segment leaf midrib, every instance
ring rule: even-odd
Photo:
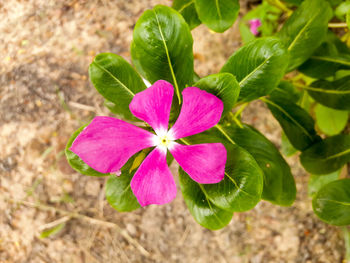
[[[311,59],[319,60],[324,61],[330,62],[337,63],[348,66],[350,66],[350,61],[346,61],[339,59],[334,58],[327,56],[312,56]]]
[[[135,95],[128,87],[117,78],[108,70],[100,65],[95,61],[94,61],[91,63],[97,66],[97,67],[105,72],[111,76],[119,85],[129,93],[130,93],[133,98]]]
[[[313,141],[313,138],[304,127],[297,122],[292,116],[281,107],[273,102],[265,98],[261,98],[262,101],[266,102],[266,103],[271,105],[276,108],[289,118],[294,123],[308,136],[311,141]]]
[[[317,14],[311,18],[299,32],[290,45],[289,44],[288,51],[292,51],[291,50],[295,45],[299,39],[306,30],[308,26],[312,23],[317,16]]]
[[[196,0],[193,0],[188,3],[182,6],[178,11],[180,13],[188,7],[193,4],[194,4],[194,1]]]
[[[325,201],[338,204],[346,206],[350,206],[350,203],[348,203],[340,201],[329,199],[316,199],[319,201]]]
[[[180,105],[181,103],[181,97],[177,81],[175,75],[172,65],[168,49],[160,24],[157,14],[155,10],[152,11],[154,12],[158,27],[162,40],[166,54],[168,63],[171,73],[173,79],[176,92],[179,102]]]
[[[272,55],[267,58],[258,66],[245,77],[244,77],[239,83],[240,88],[242,84],[249,78],[254,74],[255,74],[256,71],[260,69],[263,65],[267,63],[267,61],[274,55]]]
[[[215,0],[216,7],[218,15],[220,20],[222,19],[222,16],[219,4],[219,0]]]

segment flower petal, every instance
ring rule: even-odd
[[[160,79],[147,89],[136,94],[131,102],[129,106],[131,112],[138,118],[148,123],[155,131],[158,135],[167,133],[168,127],[169,119],[172,100],[173,99],[174,89],[172,85],[166,81]]]
[[[223,103],[220,99],[213,95],[207,92],[196,87],[189,87],[184,89],[182,93],[183,97],[183,105],[179,116],[173,127],[170,129],[169,133],[174,139],[178,139],[184,137],[196,134],[204,131],[212,127],[218,123],[221,117],[223,109]]]
[[[76,154],[87,164],[94,169],[102,173],[106,173],[117,172],[127,161],[131,156],[143,149],[154,146],[154,139],[155,135],[147,131],[116,118],[99,116],[94,118],[90,124],[79,134],[71,146],[70,150]]]
[[[224,177],[225,173],[225,166],[227,157],[227,153],[226,149],[223,144],[219,143],[212,143],[192,145],[184,145],[176,143],[173,143],[169,150],[179,164],[186,173],[195,181],[202,184],[208,184],[217,183],[221,181]]]
[[[131,188],[141,206],[144,206],[152,204],[163,204],[171,202],[176,196],[176,186],[172,175],[166,162],[166,152],[161,149],[157,147],[147,156],[136,172],[134,176],[131,181]]]

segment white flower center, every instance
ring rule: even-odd
[[[162,132],[157,131],[155,136],[154,138],[155,142],[154,140],[155,145],[161,148],[166,151],[169,148],[171,148],[174,142],[174,139],[172,135],[166,131],[160,131]]]

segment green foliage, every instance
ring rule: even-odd
[[[89,75],[92,83],[100,94],[115,105],[113,112],[127,119],[135,120],[129,109],[129,105],[134,95],[139,92],[145,89],[146,87],[142,79],[129,63],[119,56],[111,53],[101,53],[95,57],[94,61],[90,64],[89,71]]]
[[[316,120],[317,125],[321,131],[327,135],[335,135],[339,133],[345,128],[348,121],[348,117],[349,113],[345,111],[341,111],[332,109],[321,105],[322,104],[318,104],[315,108]]]
[[[222,209],[213,204],[209,199],[202,185],[195,182],[180,168],[179,171],[179,178],[180,186],[182,193],[183,197],[190,212],[196,221],[201,225],[209,229],[214,230],[220,229],[226,226],[232,219],[233,213]]]
[[[307,89],[310,96],[316,101],[323,105],[334,109],[350,111],[350,76],[349,76],[333,81],[323,80],[319,80],[312,83],[310,88]]]
[[[262,99],[267,105],[273,115],[277,120],[280,124],[282,128],[288,139],[293,146],[295,148],[302,151],[306,149],[312,145],[320,140],[314,128],[314,121],[310,115],[302,108],[296,104],[290,101],[282,99],[277,98],[273,99]]]
[[[244,149],[253,156],[263,172],[264,176],[264,182],[262,198],[275,204],[283,206],[289,206],[294,202],[296,194],[295,182],[288,165],[274,145],[265,137],[251,126],[245,125],[241,128],[236,125],[232,125],[228,126],[222,127],[221,137],[224,141],[233,142]]]
[[[200,134],[189,137],[187,140],[190,144],[210,143],[219,142],[223,143],[227,151],[227,158],[225,170],[225,178],[219,183],[202,185],[208,199],[217,206],[227,211],[236,212],[246,211],[252,209],[260,201],[263,188],[263,173],[257,162],[250,153],[232,142],[232,138],[228,139],[222,132],[226,132],[222,129],[213,128],[213,129]]]
[[[193,86],[197,87],[208,92],[213,94],[219,98],[223,101],[224,105],[223,115],[230,111],[231,111],[238,98],[240,90],[239,84],[234,76],[228,73],[221,73],[217,74],[213,74],[199,80]]]
[[[194,72],[193,65],[193,54],[192,50],[193,40],[189,27],[181,15],[173,9],[168,7],[159,5],[150,10],[145,11],[139,19],[136,24],[133,35],[133,40],[131,46],[131,52],[132,60],[137,69],[146,79],[152,83],[160,79],[165,80],[173,84],[175,89],[178,100],[181,102],[181,91],[188,85],[192,84]]]
[[[350,161],[350,135],[344,135],[343,134],[329,137],[313,145],[305,151],[300,155],[300,160],[305,169],[309,172],[313,174],[326,174],[331,173],[338,170],[345,164]]]
[[[288,69],[288,71],[292,71],[308,59],[323,41],[326,35],[329,21],[332,15],[332,11],[328,3],[324,0],[305,0],[300,6],[286,22],[278,34],[287,47],[290,54],[290,59]]]
[[[307,75],[313,78],[324,79],[331,76],[334,76],[337,71],[343,69],[350,69],[350,50],[333,32],[328,32],[327,36],[325,40],[321,45],[312,55],[307,61],[298,68],[298,70]]]
[[[238,15],[239,9],[239,0],[214,0],[216,1],[208,0],[195,0],[195,6],[200,20],[207,26],[214,31],[222,33],[232,26]]]
[[[250,101],[269,94],[279,83],[284,73],[288,63],[288,54],[282,43],[276,38],[270,37],[268,38],[263,38],[255,40],[242,47],[230,57],[221,70],[221,72],[227,72],[233,74],[236,78],[241,88],[239,99],[239,101]]]
[[[117,176],[115,175],[111,175],[107,182],[106,187],[106,198],[109,204],[115,209],[120,212],[131,211],[139,208],[141,206],[138,202],[131,189],[130,184],[132,178],[137,170],[138,167],[142,162],[146,156],[149,150],[144,150],[130,158],[127,163],[123,166],[121,170],[121,174]]]
[[[174,0],[172,5],[172,9],[173,8],[179,12],[183,17],[189,26],[191,30],[201,24],[201,21],[199,20],[197,12],[195,8],[195,1],[193,0]]]
[[[335,181],[339,179],[341,169],[332,173],[320,176],[321,175],[310,175],[309,181],[308,184],[308,192],[309,196],[314,197],[319,190],[326,185],[331,182]]]
[[[74,153],[69,149],[72,145],[75,139],[83,130],[88,124],[87,124],[85,125],[84,125],[74,132],[67,143],[65,150],[65,153],[67,160],[71,167],[81,174],[91,176],[106,176],[109,174],[104,174],[97,171],[90,167],[80,159],[80,157]]]
[[[314,196],[312,203],[315,214],[322,220],[329,224],[340,226],[346,225],[350,225],[350,179],[343,179],[341,180],[333,181],[321,188],[319,192]]]

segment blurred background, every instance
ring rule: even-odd
[[[0,262],[166,262],[253,262],[341,262],[344,246],[337,229],[318,220],[312,211],[310,199],[307,194],[307,175],[300,166],[297,155],[287,159],[297,182],[297,199],[292,207],[284,208],[262,201],[251,211],[244,213],[236,213],[228,227],[218,231],[209,231],[196,223],[187,209],[180,192],[173,203],[162,206],[152,206],[128,213],[119,213],[109,206],[104,197],[106,179],[84,176],[77,173],[68,165],[64,155],[64,148],[72,132],[97,115],[111,115],[103,105],[103,99],[89,82],[88,67],[96,54],[103,52],[112,52],[120,55],[130,61],[129,49],[134,25],[142,12],[158,4],[171,5],[171,0],[62,0],[58,1],[42,0],[1,0],[0,5],[0,215]],[[237,20],[235,25],[223,34],[211,33],[203,24],[192,31],[194,39],[195,67],[200,76],[217,73],[226,60],[241,44]],[[281,128],[261,102],[253,102],[243,114],[244,121],[256,127],[279,147]],[[240,18],[258,1],[241,0]],[[176,167],[172,168],[176,175]]]

